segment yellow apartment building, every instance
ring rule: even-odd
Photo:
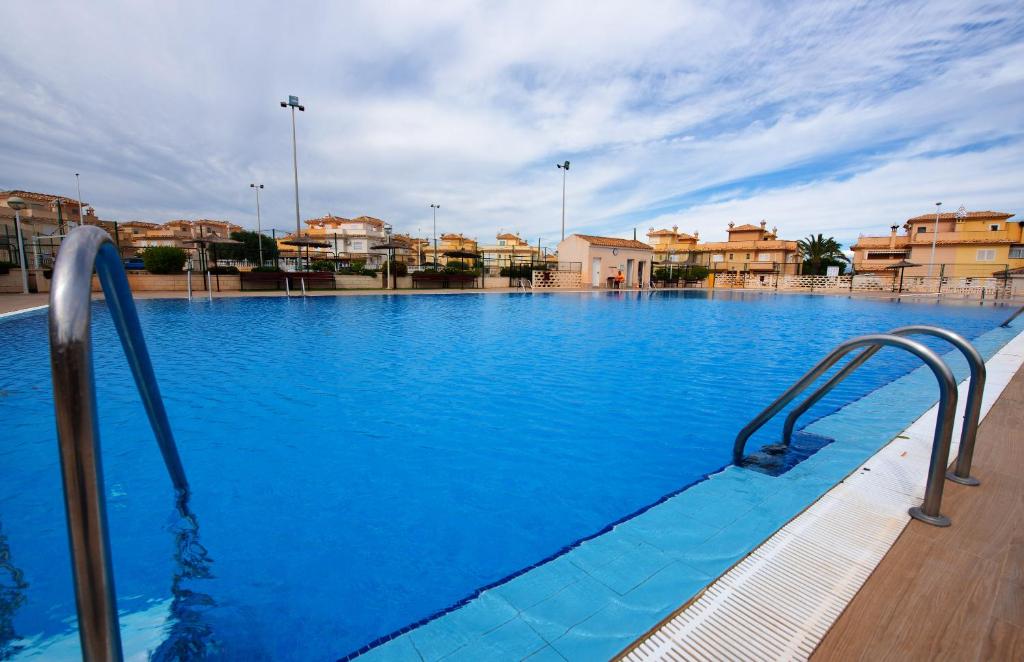
[[[542,252],[539,246],[530,244],[515,233],[497,233],[495,244],[480,246],[480,250],[483,254],[485,259],[495,261],[499,264],[507,264],[510,260],[514,263],[523,262],[533,262],[542,260]]]
[[[0,260],[17,262],[17,248],[15,210],[8,206],[7,201],[12,197],[21,198],[27,206],[19,212],[28,266],[48,265],[59,246],[61,237],[80,223],[79,202],[66,196],[20,190],[0,191]],[[97,218],[94,209],[86,203],[81,204],[81,218],[85,224],[102,227],[113,235],[114,224]]]
[[[690,250],[690,262],[706,266],[714,273],[728,272],[794,275],[800,272],[802,258],[797,241],[778,239],[778,228],[766,229],[766,221],[761,221],[759,225],[746,224],[738,226],[730,222],[727,230],[728,240],[724,242],[696,243]]]
[[[678,226],[673,226],[671,230],[667,229],[656,230],[651,227],[647,235],[649,245],[654,249],[654,262],[671,263],[677,262],[684,263],[690,260],[692,252],[699,240],[699,233],[695,231],[692,235],[678,231]]]
[[[905,276],[928,276],[930,271],[933,277],[973,278],[985,277],[1024,266],[1024,238],[1022,234],[1022,222],[1010,220],[1015,214],[995,211],[971,211],[960,214],[955,212],[939,214],[937,224],[935,214],[925,214],[908,219],[903,226],[904,234],[898,234],[898,226],[893,225],[889,236],[861,236],[853,246],[855,272],[865,274],[892,273],[892,269],[885,268],[905,259],[919,266],[905,268]]]

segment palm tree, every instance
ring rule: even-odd
[[[815,275],[820,275],[824,267],[831,266],[842,266],[849,261],[842,251],[842,246],[834,237],[824,238],[820,232],[817,236],[811,235],[797,242],[799,250],[802,254],[804,263],[804,273]]]

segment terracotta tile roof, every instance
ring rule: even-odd
[[[671,230],[665,229],[660,230],[656,230],[648,232],[647,235],[648,237],[655,236],[673,236],[677,234],[677,233]]]
[[[645,243],[635,240],[596,236],[590,235],[576,234],[572,236],[578,237],[593,245],[634,249],[643,250],[654,250],[651,246]]]
[[[851,250],[855,250],[859,248],[889,248],[891,236],[860,236],[856,243],[851,246]],[[904,235],[895,237],[895,243],[894,247],[898,248],[907,246],[910,241],[909,237]]]
[[[328,214],[324,216],[306,220],[305,223],[312,227],[322,226],[328,224],[336,225],[337,224],[353,222],[351,220],[343,217]]]
[[[758,231],[765,229],[763,227],[757,226],[750,224],[743,224],[745,225],[736,226],[728,229],[729,232],[738,231]]]
[[[498,234],[496,238],[499,240],[522,240],[518,235],[510,233],[501,233],[503,234]]]
[[[8,190],[6,191],[0,191],[0,196],[5,197],[17,196],[29,200],[37,202],[51,202],[55,199],[59,199],[63,202],[78,205],[77,200],[70,198],[53,194],[39,193],[20,190]],[[83,207],[88,206],[88,203],[84,202],[82,204]]]
[[[776,250],[797,251],[798,246],[796,241],[778,240],[746,240],[742,241],[712,242],[695,245],[691,250],[699,252],[719,251],[768,250]]]
[[[1013,217],[1015,214],[992,211],[971,211],[966,213],[966,219],[989,219],[1004,220]],[[924,214],[914,217],[908,219],[908,221],[934,221],[937,216],[933,213],[931,214]],[[956,220],[956,212],[946,212],[938,214],[939,220]]]
[[[368,223],[377,227],[383,227],[385,224],[385,222],[378,218],[362,215],[352,219],[350,219],[354,222]]]
[[[154,222],[138,221],[125,221],[118,224],[120,228],[156,228],[160,225]]]

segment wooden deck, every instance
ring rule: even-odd
[[[939,528],[912,521],[814,652],[814,660],[1024,660],[1024,368],[1017,373],[980,426],[972,474],[982,481],[981,487],[966,487],[947,481],[944,493],[943,510],[954,522],[950,528]]]

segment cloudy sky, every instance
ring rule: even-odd
[[[308,110],[297,117],[302,217],[369,214],[392,222],[398,230],[430,234],[430,202],[441,204],[437,231],[460,231],[486,240],[501,228],[552,245],[559,237],[562,180],[554,164],[568,159],[567,228],[625,237],[672,225],[722,240],[726,223],[767,221],[791,239],[819,230],[849,243],[861,232],[885,232],[889,225],[932,210],[940,199],[946,207],[1024,212],[1024,4],[1017,2],[719,2],[457,2],[65,2],[6,0],[0,7],[5,42],[0,54],[0,187],[74,195],[74,172],[82,172],[82,196],[106,219],[226,218],[255,228],[255,206],[249,182],[264,182],[264,227],[294,228],[290,117],[278,102],[295,93]]]

